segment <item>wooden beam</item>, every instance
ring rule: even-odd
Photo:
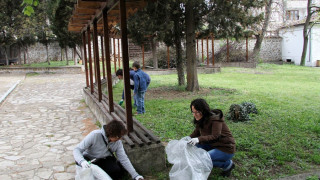
[[[202,64],[204,61],[204,55],[203,52],[204,54],[203,49],[204,49],[203,46],[203,38],[201,38],[201,42],[202,50]]]
[[[118,71],[117,70],[116,61],[117,63],[116,58],[116,49],[115,42],[115,38],[113,38],[113,45],[114,59],[114,69],[115,71],[114,72]]]
[[[119,70],[121,68],[120,61],[120,45],[119,38],[117,39],[118,47],[118,64]]]
[[[82,39],[84,51],[83,49],[84,53],[84,55],[83,59],[85,68],[86,82],[86,87],[89,87],[89,82],[88,71],[87,54],[86,50],[87,52],[86,47],[86,36],[84,31],[82,34]]]
[[[207,62],[207,66],[209,66],[209,48],[208,37],[208,35],[206,39],[207,51],[207,59],[206,57]]]
[[[114,111],[113,98],[112,82],[111,67],[110,53],[109,40],[109,35],[108,20],[108,16],[107,11],[105,8],[103,11],[103,20],[104,28],[103,28],[105,47],[106,66],[107,78],[108,96],[110,113]]]
[[[129,63],[128,48],[127,29],[126,9],[125,0],[119,0],[120,2],[120,16],[121,22],[120,20],[121,36],[122,54],[123,66],[124,84],[125,94],[126,112],[126,116],[128,133],[133,132],[133,128],[132,111],[130,81],[130,74]]]
[[[103,35],[100,36],[101,48],[101,54],[102,58],[100,59],[102,59],[102,63],[103,75],[103,79],[105,79],[106,78],[105,73],[105,61],[103,47],[104,46],[103,41]]]
[[[215,35],[211,34],[212,38],[212,67],[214,67],[214,36]]]
[[[92,61],[91,50],[91,40],[90,35],[91,37],[90,33],[91,35],[90,31],[90,27],[88,27],[87,30],[88,45],[88,49],[89,65],[89,70],[90,84],[91,94],[95,93],[94,92],[93,79]]]
[[[101,8],[101,3],[99,2],[93,2],[81,0],[77,0],[77,3],[78,7],[96,8],[95,9]],[[102,1],[105,2],[105,1],[106,0]]]
[[[95,57],[96,67],[95,66],[97,79],[98,88],[99,102],[101,102],[102,98],[101,80],[100,72],[100,68],[99,53],[98,40],[97,23],[97,19],[95,19],[93,24],[94,26],[93,32],[94,40],[94,52],[95,56],[93,57]]]
[[[91,9],[77,8],[76,11],[77,14],[80,15],[95,15],[97,10],[95,9]]]

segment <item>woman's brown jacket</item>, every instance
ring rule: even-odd
[[[226,153],[233,154],[235,153],[236,146],[235,145],[235,141],[230,130],[229,129],[224,120],[224,117],[220,118],[220,114],[213,114],[213,115],[209,117],[204,119],[203,128],[199,128],[199,123],[197,124],[195,129],[191,135],[190,134],[191,139],[196,137],[199,139],[199,143],[202,144],[210,144],[214,149],[218,149]]]

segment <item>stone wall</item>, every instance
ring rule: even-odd
[[[30,73],[52,73],[71,74],[78,74],[84,72],[84,70],[83,66],[79,65],[75,66],[61,67],[4,67],[0,68],[0,74],[5,73],[19,74],[19,73],[23,74]]]
[[[262,60],[266,62],[273,61],[279,61],[281,58],[281,38],[278,37],[274,38],[264,38],[262,45],[260,54]],[[28,47],[28,59],[27,63],[31,63],[44,62],[46,61],[46,49],[44,45],[39,43],[35,43],[37,44]],[[48,52],[49,60],[61,60],[61,50],[58,43],[53,43],[49,45]],[[142,58],[142,53],[141,48],[135,45],[129,40],[129,55],[131,59],[136,58]],[[205,39],[202,40],[198,38],[198,48],[197,46],[198,51],[197,56],[202,60],[202,45],[203,49],[204,58],[206,61],[207,53],[207,40]],[[218,53],[222,47],[226,45],[226,39],[222,39],[220,40],[214,40],[214,54]],[[246,43],[244,38],[237,43],[238,49],[245,54],[246,48]],[[8,50],[9,58],[18,58],[18,48],[11,48],[12,51]],[[253,49],[256,41],[257,40],[253,38],[249,40],[248,44],[249,50],[249,54]],[[208,39],[208,43],[209,57],[211,57],[212,51],[212,43],[211,39]],[[68,48],[68,59],[71,60],[73,55],[73,49]],[[151,55],[150,50],[145,52],[145,59]],[[23,50],[21,48],[21,58],[22,64],[24,61]],[[63,60],[65,60],[65,53],[63,48]],[[160,44],[160,48],[164,48],[164,44]],[[0,59],[4,59],[3,55],[1,55]],[[110,52],[113,52],[112,45]],[[76,59],[80,59],[80,57],[76,56]],[[2,49],[1,54],[4,54]],[[111,55],[112,60],[114,55]],[[233,43],[231,40],[228,42]],[[10,53],[12,57],[10,57]]]
[[[262,60],[266,62],[271,61],[280,61],[282,58],[282,54],[281,49],[282,51],[281,44],[282,38],[265,38],[262,44],[261,50],[260,52],[260,56]],[[254,41],[250,40],[252,41],[250,42],[254,44],[252,46],[254,47],[255,42],[255,38]]]
[[[27,58],[26,62],[27,64],[32,63],[46,62],[47,60],[47,55],[46,48],[43,44],[39,43],[35,43],[37,44],[32,45],[27,48],[27,55],[26,53]],[[48,47],[48,56],[50,61],[54,61],[61,60],[61,48],[60,48],[58,43],[57,42],[55,43],[51,43]],[[7,48],[7,51],[8,59],[19,59],[19,47],[15,46],[11,46],[10,48]],[[0,48],[0,60],[4,60],[5,58],[5,49],[1,47]],[[20,48],[21,53],[20,54],[20,58],[22,65],[24,62],[24,48]],[[72,60],[73,54],[73,49],[69,48],[68,49],[68,60]],[[66,58],[65,54],[65,50],[63,48],[63,55],[62,59],[65,60]],[[75,59],[80,59],[77,55]]]
[[[43,44],[39,43],[37,43],[29,47],[28,48],[28,57],[29,63],[31,63],[46,62],[47,60],[46,48]],[[54,61],[62,60],[61,59],[61,48],[60,48],[58,43],[51,43],[48,48],[48,54],[49,60]],[[69,48],[68,49],[68,60],[71,60],[73,55],[73,49]],[[65,51],[63,48],[63,54],[62,59],[65,60],[66,58]],[[21,53],[21,58],[23,63],[23,53]],[[77,59],[80,57],[76,56],[76,60]]]
[[[264,38],[263,42],[261,46],[260,56],[263,61],[266,62],[273,61],[277,61],[281,60],[281,40],[283,40],[279,37],[271,37],[269,38]],[[198,39],[197,55],[200,60],[202,59],[202,51],[204,56],[204,60],[206,60],[207,56],[207,41],[206,39],[200,40],[202,39]],[[214,53],[216,54],[220,51],[222,47],[226,45],[226,39],[223,39],[219,40],[214,40]],[[232,40],[228,40],[230,44],[235,43],[240,52],[242,50],[244,55],[246,51],[246,41],[244,38],[243,40],[239,40],[239,42],[233,42]],[[257,40],[253,38],[248,40],[248,46],[249,54],[252,52],[256,41]],[[208,38],[208,45],[209,57],[211,57],[212,53],[212,40]]]

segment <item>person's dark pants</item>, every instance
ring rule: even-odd
[[[124,174],[122,165],[117,161],[115,157],[111,156],[107,156],[109,157],[99,159],[92,163],[98,166],[102,169],[114,180],[120,180]],[[87,158],[84,159],[88,160]]]

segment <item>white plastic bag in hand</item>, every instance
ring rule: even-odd
[[[112,178],[102,169],[98,166],[94,164],[92,164],[91,163],[90,168],[81,168],[80,166],[76,166],[76,173],[75,180],[112,180]]]
[[[191,139],[190,137],[185,137],[180,140],[174,140],[170,141],[166,147],[167,158],[169,163],[173,164],[169,174],[170,180],[207,180],[209,176],[213,166],[212,161],[208,152],[200,148],[187,144]]]
[[[95,180],[112,180],[110,176],[102,169],[98,166],[94,164],[91,164],[92,173],[94,177]]]
[[[90,168],[83,168],[79,166],[76,166],[76,173],[75,180],[94,180],[94,175],[93,177],[92,169]]]

